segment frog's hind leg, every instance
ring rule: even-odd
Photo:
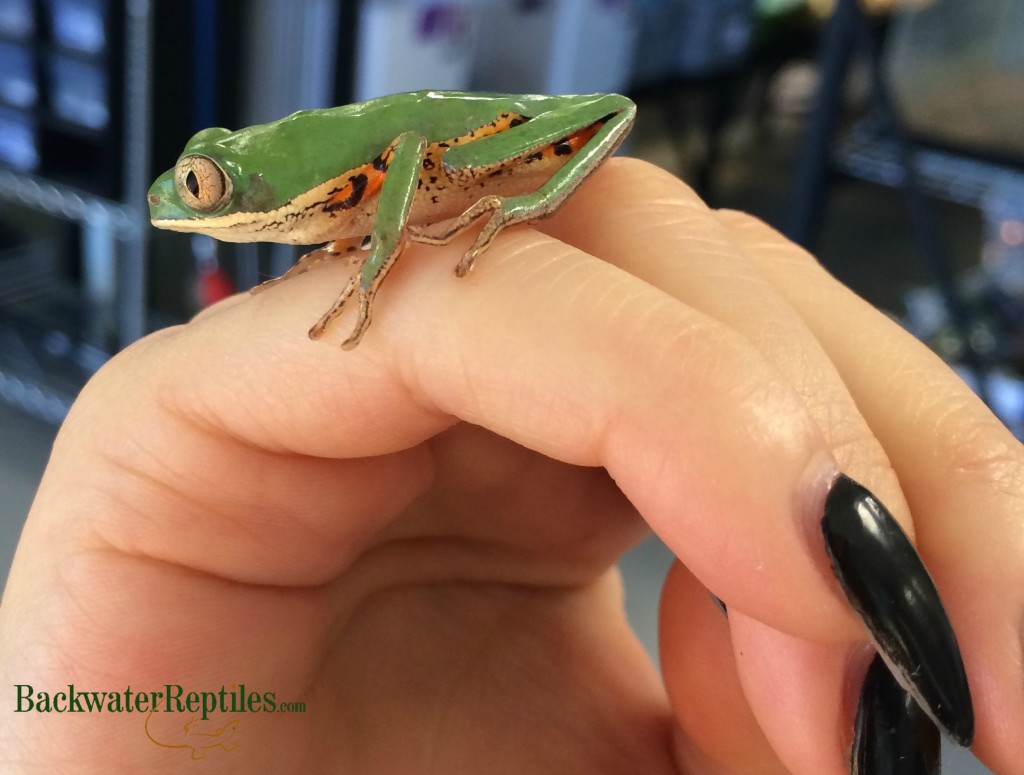
[[[366,248],[369,238],[361,236],[335,240],[305,254],[281,276],[264,281],[250,290],[253,294],[262,292],[290,278],[306,272],[315,266],[328,260],[343,259],[350,263],[362,262],[363,257],[357,252]]]
[[[432,244],[447,244],[484,214],[491,213],[490,218],[455,268],[455,274],[461,278],[470,272],[477,257],[486,249],[497,234],[507,226],[539,219],[553,214],[592,172],[615,151],[630,129],[635,116],[635,105],[619,95],[605,95],[597,100],[588,110],[615,108],[583,124],[577,122],[569,134],[551,142],[545,135],[543,143],[523,149],[523,156],[542,153],[546,148],[557,155],[575,151],[574,155],[541,186],[536,191],[512,197],[484,196],[440,231],[434,232],[422,227],[411,227],[409,231],[410,240]],[[483,140],[458,150],[464,151],[488,140]]]

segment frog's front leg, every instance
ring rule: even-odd
[[[373,300],[379,286],[400,255],[405,243],[408,220],[427,144],[426,138],[416,132],[406,132],[399,136],[392,145],[394,151],[385,170],[370,241],[369,252],[358,273],[354,275],[331,307],[309,331],[310,338],[316,339],[323,335],[328,325],[340,315],[349,297],[358,289],[359,301],[357,319],[352,332],[342,344],[342,348],[347,350],[356,347],[371,322]]]
[[[262,292],[294,276],[307,272],[315,266],[327,260],[343,259],[351,263],[357,263],[363,261],[358,252],[366,247],[369,238],[360,236],[335,240],[324,245],[303,255],[283,274],[278,277],[269,279],[250,289],[250,293],[254,294]]]
[[[510,159],[518,164],[547,152],[557,155],[572,154],[571,158],[535,191],[512,197],[493,195],[484,196],[440,231],[433,231],[428,227],[410,227],[409,236],[413,241],[435,244],[447,244],[481,216],[491,212],[490,218],[455,268],[455,274],[461,278],[470,272],[477,256],[483,252],[500,230],[507,226],[538,219],[553,214],[591,173],[614,152],[631,127],[636,111],[635,104],[620,95],[600,95],[586,105],[551,111],[516,128],[514,132],[502,133],[447,151],[443,159],[452,166],[485,166]]]

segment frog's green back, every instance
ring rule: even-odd
[[[204,130],[191,139],[182,155],[203,154],[219,162],[233,179],[237,196],[226,212],[239,209],[254,211],[273,209],[324,181],[372,161],[399,134],[414,129],[432,142],[460,136],[491,121],[503,111],[530,116],[588,98],[576,96],[512,95],[458,92],[420,91],[390,96],[331,109],[301,111],[279,120],[227,133],[222,130]],[[245,195],[251,186],[263,188]]]

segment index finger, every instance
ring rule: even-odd
[[[345,320],[321,342],[309,342],[304,331],[346,282],[342,266],[322,267],[132,349],[131,403],[102,409],[109,432],[137,438],[133,447],[121,442],[137,462],[141,446],[185,487],[205,484],[211,435],[244,448],[331,460],[400,454],[459,419],[480,425],[553,458],[583,466],[605,466],[634,505],[702,581],[781,629],[817,638],[854,638],[861,630],[825,577],[826,559],[806,538],[816,532],[826,494],[838,468],[799,397],[740,335],[630,274],[530,230],[512,230],[493,247],[471,278],[457,281],[450,273],[466,241],[445,249],[411,246],[378,297],[374,326],[357,351],[341,352]],[[133,424],[145,405],[155,406],[204,433],[144,438]],[[268,510],[286,510],[299,489],[261,481],[265,468],[254,454],[249,468],[234,472],[239,482],[260,482],[260,503]],[[728,571],[732,564],[758,568],[761,585],[738,584]],[[796,584],[802,592],[799,607],[777,590]],[[327,534],[340,530],[331,511],[318,528]],[[329,550],[325,547],[303,547],[312,559]],[[773,531],[751,530],[754,522],[776,525]],[[116,363],[103,378],[120,379]],[[253,500],[242,486],[237,497]]]

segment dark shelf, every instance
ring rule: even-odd
[[[142,335],[146,330],[145,289],[146,242],[144,203],[149,174],[152,5],[131,0],[102,0],[101,15],[83,20],[79,11],[52,0],[28,0],[33,21],[31,34],[0,34],[0,42],[29,50],[32,70],[26,70],[24,59],[16,59],[21,79],[34,82],[37,94],[32,105],[1,105],[16,123],[23,116],[39,161],[25,160],[31,171],[0,163],[0,200],[26,208],[25,234],[0,235],[0,399],[52,422],[59,421],[82,385],[111,354]],[[3,210],[7,224],[21,232],[21,217],[15,207]],[[57,222],[71,222],[78,227],[61,231]],[[82,47],[66,44],[77,35]]]

